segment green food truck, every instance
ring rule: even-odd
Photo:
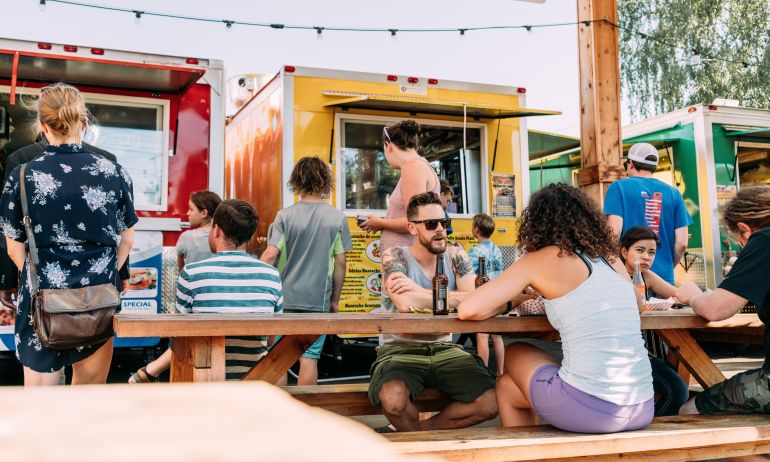
[[[737,107],[728,105],[705,105],[699,104],[644,120],[623,128],[623,147],[626,152],[632,144],[639,142],[651,143],[659,149],[660,161],[655,177],[676,187],[682,194],[694,222],[689,229],[690,235],[687,253],[676,269],[676,281],[691,280],[704,289],[714,289],[722,280],[729,269],[738,248],[727,229],[719,222],[720,213],[739,188],[770,183],[770,110]],[[560,151],[547,148],[547,143],[539,148],[530,144],[530,186],[532,193],[550,183],[561,182],[576,184],[576,173],[580,166],[580,149],[575,138],[557,137],[567,147]]]

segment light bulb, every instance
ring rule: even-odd
[[[46,0],[40,0],[38,6],[40,11],[43,12],[46,10]]]

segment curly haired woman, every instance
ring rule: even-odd
[[[624,265],[617,257],[619,253],[606,219],[594,202],[581,191],[562,183],[548,186],[534,195],[523,214],[519,234],[519,241],[526,253],[501,275],[470,294],[458,307],[460,319],[481,320],[500,314],[506,303],[530,286],[543,294],[548,321],[560,332],[564,357],[561,366],[545,352],[528,344],[518,343],[510,345],[505,355],[504,375],[498,380],[496,391],[501,422],[505,427],[535,424],[533,412],[551,425],[568,431],[591,433],[609,433],[643,428],[652,421],[654,410],[650,362],[640,333],[640,317],[632,285]]]

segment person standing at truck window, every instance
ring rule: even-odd
[[[37,119],[50,144],[43,155],[28,163],[24,178],[19,178],[20,167],[15,168],[5,184],[0,202],[0,231],[5,236],[9,255],[18,268],[22,270],[15,330],[16,355],[24,367],[25,386],[56,385],[60,383],[62,367],[72,365],[73,371],[72,384],[105,383],[112,357],[113,340],[80,348],[64,349],[50,349],[43,346],[30,321],[32,312],[26,245],[27,235],[22,223],[22,208],[19,186],[23,180],[28,194],[29,214],[39,253],[38,280],[41,289],[73,289],[109,283],[119,285],[118,268],[124,264],[133,243],[134,227],[138,220],[133,207],[132,183],[129,174],[119,165],[84,149],[82,145],[82,134],[88,122],[88,115],[82,95],[74,87],[60,83],[42,89],[37,105]]]
[[[299,202],[280,211],[268,231],[268,244],[261,257],[262,261],[278,267],[285,290],[284,311],[288,313],[320,313],[337,312],[346,269],[345,253],[352,249],[352,242],[347,220],[344,214],[327,203],[334,184],[334,177],[329,166],[317,156],[301,158],[292,171],[288,185],[292,192],[299,195]],[[318,376],[317,365],[326,336],[320,336],[303,355],[300,360],[299,385],[316,385]]]
[[[2,241],[0,255],[0,303],[7,308],[14,309],[13,299],[18,289],[18,270],[7,254],[4,243]],[[8,155],[5,161],[4,175],[3,182],[7,181],[9,174],[19,165],[27,163],[43,155],[49,144],[43,133],[41,132],[34,143],[18,149]],[[117,162],[116,155],[87,143],[82,143],[83,148],[90,152],[103,157],[112,162]],[[121,287],[125,290],[129,278],[128,259],[120,270]]]
[[[185,265],[198,262],[214,256],[214,252],[210,246],[209,239],[214,213],[222,200],[219,195],[211,191],[199,191],[191,194],[188,204],[188,219],[192,229],[186,231],[181,234],[176,245],[178,268],[181,273]],[[140,383],[157,382],[159,375],[170,368],[172,356],[171,350],[167,349],[160,357],[144,366],[131,375],[128,381],[130,383]]]
[[[405,120],[383,128],[384,154],[391,168],[401,170],[401,176],[389,200],[386,216],[382,218],[374,214],[361,215],[368,219],[360,224],[361,229],[368,232],[375,233],[381,230],[380,248],[383,252],[393,246],[408,246],[412,244],[413,238],[407,227],[406,209],[410,199],[416,195],[427,192],[434,192],[438,197],[441,191],[439,178],[426,159],[418,153],[420,126],[413,120]]]
[[[653,177],[653,173],[657,170],[659,155],[655,147],[647,143],[637,143],[630,148],[625,165],[629,178],[615,182],[608,189],[604,205],[604,210],[616,240],[631,227],[644,226],[653,230],[661,244],[651,270],[670,284],[674,284],[674,268],[683,256],[688,244],[688,228],[693,222],[687,211],[682,196],[677,189]]]

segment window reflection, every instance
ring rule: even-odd
[[[355,121],[343,121],[342,146],[342,154],[345,170],[344,195],[346,210],[386,210],[389,198],[398,183],[400,172],[391,168],[384,157],[382,138],[382,128],[386,125],[381,122]],[[453,197],[447,208],[450,213],[472,214],[481,212],[481,159],[480,150],[481,130],[477,128],[466,128],[466,142],[467,150],[463,153],[463,127],[451,127],[431,125],[421,125],[419,153],[426,158],[441,179],[447,180],[453,191]]]

